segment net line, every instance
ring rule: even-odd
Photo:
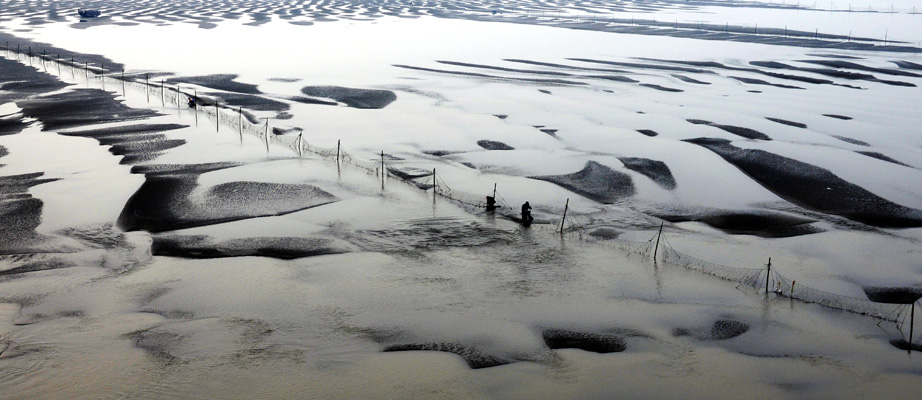
[[[840,295],[805,286],[779,273],[774,268],[769,275],[766,269],[730,267],[706,261],[675,250],[666,237],[660,236],[663,240],[662,259],[668,263],[742,285],[757,288],[767,286],[774,295],[889,321],[898,322],[905,317],[905,304],[876,303],[866,299]],[[433,189],[434,194],[469,207],[485,208],[486,195],[478,195],[451,188],[442,178],[434,173],[415,173],[399,169],[386,161],[383,152],[381,161],[363,160],[343,151],[341,147],[324,147],[313,144],[303,138],[303,131],[298,128],[299,133],[296,137],[275,134],[269,127],[268,118],[265,124],[253,123],[239,107],[236,117],[223,112],[230,107],[220,105],[204,106],[194,105],[195,112],[202,112],[207,116],[214,116],[219,126],[222,122],[241,133],[246,132],[264,139],[268,148],[270,142],[274,140],[297,152],[300,157],[306,151],[327,159],[333,158],[339,163],[352,165],[367,172],[396,178],[425,190]],[[567,236],[577,236],[582,240],[620,250],[628,254],[649,255],[654,246],[652,239],[642,243],[617,239],[596,240],[584,238],[585,228],[579,219],[582,215],[568,210],[566,221],[570,224],[565,227],[562,209],[550,209],[554,215],[547,226],[554,226],[554,232]],[[163,103],[182,107],[185,98],[193,97],[182,90],[180,83],[173,87],[147,80],[143,83],[136,81],[136,77],[107,74],[102,67],[85,65],[81,68],[79,64],[58,58],[55,63],[70,66],[73,74],[78,69],[84,69],[88,78],[91,71],[95,78],[119,80],[122,85],[142,88],[148,96],[159,94]],[[511,211],[499,213],[516,220],[514,210],[504,199],[498,199],[503,207]],[[428,179],[422,183],[417,181],[424,176]],[[40,57],[44,63],[47,57]]]
[[[767,268],[758,269],[731,267],[706,261],[675,250],[666,238],[663,248],[663,260],[668,263],[722,279],[758,289],[767,287],[769,292],[778,296],[835,309],[894,322],[899,322],[900,315],[904,312],[906,305],[873,302],[868,299],[840,295],[820,290],[801,284],[777,272],[777,268],[772,268],[770,275]]]

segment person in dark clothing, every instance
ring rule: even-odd
[[[489,211],[494,211],[496,208],[496,202],[494,197],[490,196],[486,196],[486,210]]]
[[[191,108],[195,108],[196,106],[196,102],[195,98],[191,97],[188,97],[188,107]]]
[[[531,207],[528,201],[527,201],[521,206],[522,222],[525,224],[529,224],[533,221],[533,217],[531,215]]]

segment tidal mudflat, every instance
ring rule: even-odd
[[[915,398],[922,386],[918,333],[909,307],[922,293],[922,114],[918,113],[922,68],[922,34],[912,2],[812,5],[760,2],[546,2],[311,1],[95,2],[102,16],[80,20],[74,4],[0,0],[0,286],[0,398],[742,398]],[[527,200],[537,222],[525,228],[513,220]],[[487,213],[483,200],[495,192],[500,209]]]

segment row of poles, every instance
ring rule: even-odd
[[[381,189],[385,189],[385,181],[388,174],[385,159],[385,154],[383,149],[380,153],[380,165]],[[565,203],[561,220],[555,231],[564,234],[569,205],[569,197]],[[658,258],[658,252],[663,234],[664,223],[661,224],[655,238],[653,257],[655,262]],[[914,325],[914,303],[910,303],[910,320],[909,351],[913,349]],[[769,258],[765,271],[765,285],[764,289],[766,294],[770,293],[770,279],[772,271],[771,257]],[[440,194],[437,171],[434,167],[432,171],[433,191],[434,201]],[[337,139],[337,144],[335,152],[335,159],[338,168],[344,160],[344,154],[341,147],[341,141]],[[304,143],[302,130],[298,127],[299,133],[296,139],[297,149],[299,157],[303,156]],[[217,99],[215,99],[216,132],[220,132],[221,113]],[[242,107],[237,109],[239,130],[242,139],[243,127],[243,116]],[[268,152],[270,137],[268,118],[266,118],[264,135]],[[177,85],[175,90],[177,95],[176,99],[177,107],[181,107],[182,102],[179,95],[183,94],[181,85]],[[149,74],[145,74],[145,87],[148,103],[150,99],[150,91]],[[195,113],[197,122],[198,104],[197,89],[193,89],[192,98],[195,103]],[[161,79],[161,104],[165,106],[165,83]],[[492,197],[496,200],[497,192],[497,186],[494,182]],[[84,68],[89,78],[89,62],[84,62]],[[101,65],[100,76],[105,80],[105,68]],[[60,76],[60,56],[55,59]],[[44,64],[47,56],[43,50],[42,59],[43,67],[47,68]],[[71,66],[73,71],[77,64],[71,57]],[[791,292],[792,296],[796,280],[791,283]],[[30,58],[30,64],[32,56],[31,46],[27,53]],[[125,78],[122,69],[123,97]],[[21,49],[17,49],[17,56],[21,53]],[[8,56],[10,51],[9,45],[7,47]],[[444,196],[450,199],[450,196]]]
[[[734,26],[733,30],[730,29],[729,22],[726,22],[722,28],[715,24],[707,24],[703,21],[699,21],[695,23],[679,23],[677,19],[670,22],[655,19],[647,20],[636,19],[632,15],[630,21],[630,26],[639,25],[656,26],[667,26],[671,25],[674,29],[686,28],[713,32],[736,33],[746,34],[751,32],[744,26]],[[782,37],[808,37],[812,36],[814,40],[820,40],[818,28],[816,28],[813,35],[809,35],[808,32],[799,32],[789,31],[786,24],[783,29],[775,28],[763,28],[760,32],[758,23],[755,23],[751,31],[752,34],[770,36],[775,32],[780,32]],[[854,40],[883,42],[884,45],[889,44],[889,29],[885,28],[884,39],[880,39],[860,38],[862,39],[853,38],[851,30],[845,38],[846,42],[850,42]],[[606,22],[611,23],[627,21],[613,17],[595,16],[582,17],[582,21],[593,22]],[[574,16],[563,15],[558,11],[556,19],[562,19],[571,18],[577,22],[581,20],[579,13]],[[822,39],[828,39],[841,38],[841,35],[824,34]],[[526,11],[526,17],[532,16],[530,11]],[[541,17],[546,17],[546,13],[542,12]],[[916,14],[915,6],[911,14]]]
[[[774,283],[778,283],[779,289],[772,291],[770,286],[773,282],[772,267],[772,260],[770,256],[764,270],[764,292],[765,296],[772,294],[785,295],[780,288],[781,283],[775,279]],[[911,351],[919,348],[914,345],[914,312],[916,300],[908,304],[910,310],[909,339],[906,348],[907,351],[911,353]],[[657,256],[663,234],[664,223],[662,223],[655,237],[653,258],[655,264],[658,260]],[[792,300],[796,298],[794,294],[796,284],[796,280],[792,280],[790,285],[788,297]],[[882,319],[877,325],[884,321]],[[759,276],[763,275],[760,271]]]

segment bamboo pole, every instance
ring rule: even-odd
[[[769,257],[767,268],[765,286],[765,290],[766,294],[768,293],[769,289],[769,280],[771,272],[771,257]]]
[[[303,136],[302,138],[303,133],[299,127],[299,134],[297,140],[298,153],[299,157],[303,157]]]
[[[568,209],[568,207],[569,199],[567,198],[565,205],[565,207],[559,229],[561,235],[564,233],[565,221]]]

